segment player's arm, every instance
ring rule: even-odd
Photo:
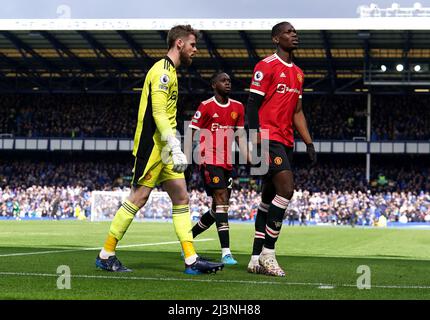
[[[248,148],[248,144],[246,132],[244,126],[244,106],[239,114],[236,125],[236,129],[235,140],[239,147],[240,158],[238,159],[243,159],[247,162],[245,163],[250,163],[250,157]],[[258,119],[258,113],[257,115],[257,121]]]
[[[240,158],[238,159],[243,159],[247,162],[245,163],[250,163],[250,157],[248,147],[247,137],[246,132],[244,128],[240,128],[236,130],[235,140],[239,147]]]
[[[246,111],[246,115],[248,119],[248,125],[249,129],[255,132],[259,130],[260,126],[259,121],[259,117],[258,113],[260,108],[263,104],[264,98],[271,82],[271,71],[268,65],[263,62],[259,62],[255,67],[253,76],[250,88],[250,93],[247,104]],[[253,142],[259,142],[254,140]]]
[[[181,149],[181,143],[176,137],[171,126],[167,112],[168,96],[170,80],[165,70],[160,70],[160,72],[155,72],[151,78],[151,89],[152,111],[155,124],[161,135],[161,140],[167,142],[172,154],[173,170],[177,172],[184,172],[187,166],[187,159]]]
[[[312,143],[312,139],[308,130],[307,124],[305,116],[303,112],[302,104],[302,100],[303,99],[299,98],[296,106],[294,115],[293,116],[293,123],[296,129],[299,133],[305,144],[307,145]]]
[[[195,135],[198,130],[189,126],[185,134],[186,140],[185,138],[184,147],[184,153],[187,158],[187,161],[188,165],[184,173],[187,184],[191,181],[193,169],[193,143]],[[189,136],[187,135],[191,135],[191,139],[187,137]]]
[[[192,164],[193,162],[193,143],[195,136],[196,132],[200,129],[197,129],[194,127],[189,126],[185,135],[186,136],[191,135],[191,139],[186,139],[186,143],[184,145],[184,152],[187,157],[188,161],[188,164]]]
[[[315,165],[317,161],[317,157],[310,133],[309,132],[305,116],[303,112],[302,104],[302,100],[303,99],[299,98],[296,107],[295,112],[293,116],[293,122],[294,126],[299,133],[302,139],[306,145],[307,151],[311,161],[311,166]]]
[[[191,121],[187,129],[186,137],[187,136],[191,134],[191,140],[186,139],[188,140],[184,147],[184,151],[188,158],[189,158],[189,162],[187,163],[192,163],[193,152],[192,148],[194,139],[196,132],[200,130],[201,128],[205,128],[207,125],[208,115],[204,104],[201,103],[198,108],[191,120]]]
[[[246,112],[247,114],[249,130],[250,129],[258,130],[259,128],[259,119],[258,112],[263,102],[264,98],[264,96],[259,93],[252,92],[251,91],[248,99]]]
[[[160,133],[162,141],[168,141],[168,137],[175,136],[170,123],[167,112],[169,85],[170,80],[167,74],[164,74],[161,69],[160,72],[154,72],[150,80],[151,82],[151,90],[152,112],[153,116],[156,126]]]

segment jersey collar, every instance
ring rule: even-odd
[[[293,63],[288,63],[286,62],[277,55],[277,53],[275,53],[276,58],[281,62],[288,67],[292,67],[293,65]]]
[[[227,103],[225,104],[220,104],[216,99],[214,95],[212,98],[215,103],[220,107],[225,108],[229,106],[230,104],[230,98],[229,98]]]
[[[171,60],[167,55],[163,58],[168,61],[173,68],[175,69],[175,66],[172,60]]]

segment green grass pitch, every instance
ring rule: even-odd
[[[110,223],[78,221],[0,221],[0,299],[191,299],[195,300],[218,299],[258,299],[430,299],[430,231],[426,230],[335,227],[292,227],[284,226],[277,244],[277,258],[287,273],[286,279],[246,273],[246,268],[251,250],[253,235],[253,225],[246,223],[230,223],[231,250],[239,262],[238,266],[227,266],[215,275],[188,276],[184,274],[179,245],[171,223],[165,222],[134,222],[120,244],[117,255],[126,266],[132,268],[135,272],[118,274],[96,270],[94,263],[97,254],[105,239]],[[202,255],[215,259],[220,259],[219,241],[214,227],[197,238],[205,241],[196,242],[197,251]],[[371,273],[371,288],[359,290],[356,285],[359,274],[356,269],[361,265],[369,266]],[[56,269],[62,265],[69,266],[71,273],[71,289],[57,289],[58,274]]]

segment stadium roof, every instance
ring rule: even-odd
[[[142,85],[145,74],[152,64],[166,53],[166,30],[47,30],[0,30],[0,62],[0,92],[135,92]],[[372,84],[372,90],[405,90],[406,86],[396,87],[391,85],[409,85],[410,89],[430,86],[429,66],[430,50],[430,33],[424,30],[306,30],[298,28],[301,46],[295,53],[295,62],[305,71],[305,87],[308,92],[363,92]],[[254,65],[260,59],[274,52],[270,36],[270,30],[262,27],[262,30],[202,30],[202,37],[198,45],[198,54],[190,68],[181,70],[178,74],[183,92],[195,92],[207,90],[209,77],[218,70],[224,70],[232,75],[234,89],[242,92],[248,87]],[[405,66],[404,72],[398,72],[393,68],[400,63]],[[412,71],[416,63],[421,66],[420,72]],[[387,72],[379,71],[382,64],[387,66]]]

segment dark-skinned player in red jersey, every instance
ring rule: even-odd
[[[242,156],[246,156],[246,137],[244,129],[244,107],[242,103],[229,98],[231,87],[231,80],[228,74],[220,72],[212,76],[211,83],[214,93],[213,97],[201,103],[191,121],[189,128],[193,130],[192,138],[196,132],[200,130],[200,158],[199,163],[202,177],[207,195],[212,197],[212,208],[202,215],[201,219],[192,227],[193,238],[209,228],[212,224],[216,223],[222,252],[221,261],[226,265],[233,265],[237,264],[230,250],[228,214],[230,195],[233,183],[232,176],[233,163],[232,158],[232,143],[237,139]],[[187,149],[185,154],[190,154]]]
[[[254,70],[247,107],[247,115],[250,132],[258,130],[257,138],[263,130],[268,132],[268,144],[269,161],[268,171],[263,178],[262,195],[255,222],[255,232],[252,255],[248,267],[248,272],[283,277],[285,273],[278,263],[275,254],[275,245],[281,230],[284,214],[290,200],[294,192],[294,183],[291,165],[294,142],[294,129],[297,130],[307,147],[307,153],[311,162],[311,166],[315,165],[317,160],[316,154],[302,108],[302,98],[304,75],[302,70],[292,62],[292,53],[298,46],[298,39],[297,32],[289,22],[282,22],[275,25],[272,29],[272,40],[276,47],[276,53],[257,63]],[[253,141],[260,144],[259,137]],[[260,138],[265,139],[263,133]]]

